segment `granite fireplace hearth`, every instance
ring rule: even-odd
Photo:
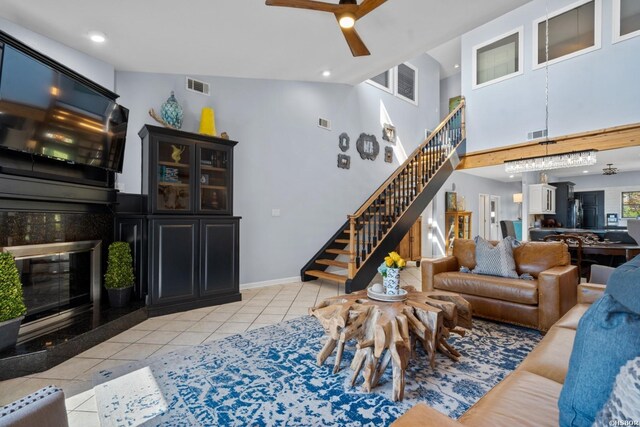
[[[17,346],[0,353],[0,380],[36,373],[48,369],[148,318],[143,301],[134,300],[126,309],[110,309],[102,283],[106,268],[107,250],[114,237],[114,215],[115,191],[111,189],[32,178],[9,176],[0,172],[0,250],[8,250],[13,253],[21,275],[25,300],[28,310],[22,325]]]

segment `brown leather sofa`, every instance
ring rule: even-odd
[[[558,401],[567,371],[578,322],[596,296],[602,295],[604,285],[585,284],[578,287],[578,304],[570,310],[557,322],[549,330],[543,339],[516,369],[484,396],[457,420],[453,420],[425,404],[417,404],[392,424],[393,427],[440,426],[506,426],[510,427],[517,426],[558,426],[559,418]]]
[[[443,290],[457,293],[471,303],[474,316],[531,327],[544,331],[548,330],[554,323],[576,303],[576,288],[578,281],[578,272],[576,267],[570,265],[570,256],[567,246],[562,242],[525,242],[513,250],[517,274],[529,273],[535,280],[515,279],[459,272],[460,267],[476,268],[474,240],[464,239],[455,239],[453,246],[453,255],[437,259],[425,259],[421,261],[423,290]]]

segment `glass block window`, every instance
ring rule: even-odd
[[[636,0],[613,0],[613,41],[616,42],[640,35],[640,1]]]
[[[622,192],[622,218],[636,218],[640,217],[640,191],[633,191],[629,192]]]
[[[473,52],[473,60],[474,88],[506,79],[522,73],[522,27],[512,32],[498,37],[486,43],[474,47]]]
[[[591,0],[576,3],[549,16],[549,63],[553,63],[579,55],[600,48],[600,31],[601,5],[600,0]],[[534,65],[534,69],[545,65],[546,59],[546,17],[540,17],[534,24]]]
[[[417,68],[408,63],[398,64],[396,68],[396,88],[395,93],[397,97],[408,101],[414,104],[417,104],[418,72]]]

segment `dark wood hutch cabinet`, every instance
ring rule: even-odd
[[[134,258],[137,262],[136,275],[141,296],[145,294],[150,315],[240,300],[239,283],[239,217],[233,216],[233,148],[238,142],[149,125],[145,125],[139,133],[142,140],[142,194],[137,202],[128,195],[121,195],[116,227],[117,238],[134,244]]]

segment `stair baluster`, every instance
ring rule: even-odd
[[[386,251],[398,244],[401,239],[423,209],[433,197],[438,188],[455,169],[457,159],[451,156],[455,150],[459,156],[464,154],[465,146],[461,144],[466,139],[465,130],[464,99],[460,104],[434,131],[374,193],[353,215],[349,215],[348,221],[301,271],[302,279],[307,281],[311,276],[344,283],[347,292],[353,290],[352,285],[361,288],[375,275],[375,270]],[[314,269],[319,265],[324,270],[329,266],[344,267],[346,263],[334,259],[338,256],[348,254],[346,277]],[[337,249],[344,246],[348,241],[348,250]],[[349,239],[344,239],[344,233],[348,233]]]

